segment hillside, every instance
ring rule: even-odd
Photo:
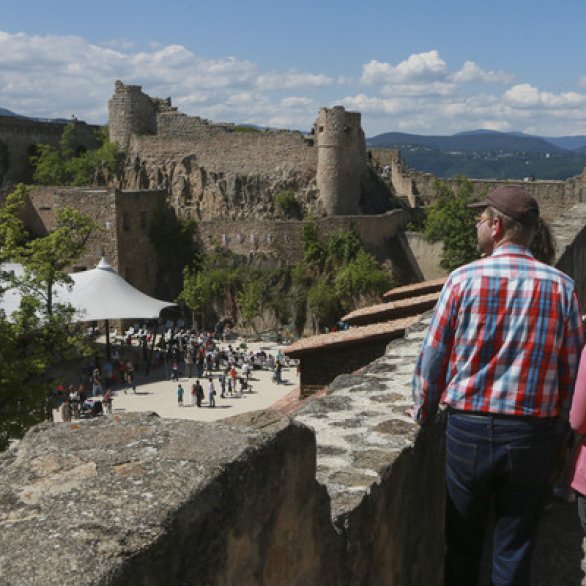
[[[0,116],[4,116],[19,117],[23,117],[7,109],[3,108],[0,107]]]
[[[518,133],[505,133],[483,130],[477,130],[449,136],[429,136],[390,132],[367,139],[367,146],[373,148],[398,148],[408,166],[419,171],[432,173],[439,177],[452,177],[462,175],[473,178],[520,179],[529,176],[539,179],[556,179],[563,180],[579,174],[586,166],[586,136],[548,138]]]

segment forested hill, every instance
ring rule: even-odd
[[[390,132],[367,139],[367,146],[373,148],[396,148],[401,150],[402,157],[409,167],[441,177],[452,177],[462,175],[473,178],[520,179],[529,176],[539,179],[565,179],[579,174],[586,166],[586,136],[576,136],[547,138],[519,133],[504,133],[482,130],[478,130],[449,136],[429,136]]]

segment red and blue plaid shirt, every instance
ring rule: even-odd
[[[456,409],[474,412],[539,417],[567,416],[571,399],[583,338],[579,307],[572,279],[558,270],[535,260],[526,248],[510,243],[497,248],[491,256],[461,267],[450,275],[443,289],[422,347],[413,378],[413,390],[416,420],[422,423],[434,419],[440,401]]]

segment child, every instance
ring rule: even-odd
[[[106,409],[107,414],[108,413],[112,413],[112,394],[110,389],[107,389],[105,393],[102,401]]]

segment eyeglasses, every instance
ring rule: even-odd
[[[480,227],[483,223],[490,220],[492,218],[485,216],[482,215],[482,214],[475,217],[476,227],[476,228]]]

